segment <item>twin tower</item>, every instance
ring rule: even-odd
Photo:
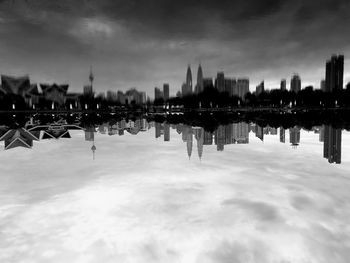
[[[192,74],[191,68],[190,65],[188,65],[186,77],[186,81],[182,86],[182,95],[184,96],[189,95],[193,93]],[[199,64],[197,75],[197,83],[195,87],[194,93],[197,94],[201,93],[204,89],[203,73],[201,65]]]

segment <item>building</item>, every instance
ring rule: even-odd
[[[286,89],[286,79],[282,79],[281,81],[280,88],[281,91],[285,91]]]
[[[216,84],[216,89],[220,92],[225,92],[225,79],[224,72],[219,72],[217,73]]]
[[[163,96],[164,98],[163,97],[164,101],[170,100],[169,99],[169,84],[165,83],[163,86]]]
[[[301,89],[301,80],[299,75],[298,74],[294,74],[291,79],[291,81],[290,90],[296,93],[298,93]]]
[[[214,87],[213,83],[213,79],[211,78],[203,78],[203,88],[204,90],[211,87]]]
[[[325,80],[321,80],[320,84],[320,88],[324,93],[326,90],[326,81]]]
[[[328,92],[332,92],[336,90],[341,90],[343,89],[343,85],[344,65],[344,56],[342,55],[338,55],[340,56],[333,55],[330,60],[329,59],[326,63],[326,72],[325,87],[325,91]]]
[[[93,89],[91,85],[85,85],[83,88],[83,95],[85,96],[92,97],[94,96]]]
[[[186,90],[185,94],[183,92],[183,95],[189,95],[192,94],[193,90],[192,92],[192,74],[191,69],[189,64],[188,67],[186,77]]]
[[[249,79],[247,78],[240,78],[242,79],[237,79],[237,83],[236,85],[238,93],[238,97],[242,99],[243,100],[245,100],[245,96],[249,91]]]
[[[199,65],[197,73],[197,83],[195,89],[195,93],[198,94],[202,92],[203,92],[204,89],[203,74],[202,68],[200,64]]]
[[[47,100],[51,101],[58,104],[60,106],[64,104],[65,104],[67,97],[67,93],[69,86],[68,84],[59,85],[55,83],[53,84],[40,84],[43,94],[43,97]]]
[[[334,163],[339,164],[341,163],[341,152],[342,134],[342,130],[338,128],[334,128],[328,125],[324,125],[323,127],[324,131],[324,158],[328,159],[329,164],[330,163]]]
[[[229,78],[225,78],[225,83],[224,87],[225,85],[224,91],[230,95],[228,96],[232,96],[233,94],[233,79]]]
[[[264,81],[263,81],[257,86],[256,87],[256,95],[260,95],[261,93],[265,92],[264,85]]]
[[[155,87],[154,92],[155,96],[154,94],[155,98],[155,100],[163,99],[163,94],[161,90],[159,88]]]
[[[38,104],[40,96],[38,89],[37,84],[31,84],[28,76],[19,77],[15,77],[3,75],[1,77],[0,94],[2,93],[6,95],[11,95],[9,94],[21,96],[30,107],[34,104]]]
[[[118,100],[118,96],[116,92],[112,91],[107,91],[107,100],[113,102],[119,101]]]

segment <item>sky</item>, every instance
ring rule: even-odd
[[[42,0],[0,0],[0,74],[16,75],[30,74],[32,82],[69,83],[71,92],[81,92],[88,81],[90,64],[93,68],[95,79],[94,89],[97,93],[109,90],[125,90],[135,87],[153,97],[154,87],[162,87],[163,83],[169,83],[171,96],[175,94],[185,80],[187,65],[191,65],[194,80],[196,80],[197,66],[201,63],[205,77],[215,77],[217,71],[224,71],[228,77],[250,77],[251,91],[263,79],[267,88],[278,88],[281,78],[287,78],[287,88],[292,73],[299,73],[303,86],[312,85],[319,89],[320,81],[325,76],[325,62],[331,55],[340,53],[345,55],[345,83],[350,80],[350,73],[348,69],[350,48],[350,35],[347,33],[350,25],[350,2],[346,0],[320,0],[314,1],[292,0],[226,0],[220,1],[174,0],[150,0],[146,1],[128,0],[62,0],[58,1]]]
[[[92,162],[91,142],[85,140],[84,131],[71,131],[72,139],[34,141],[33,149],[17,148],[0,152],[2,162],[0,173],[0,262],[73,262],[77,263],[110,262],[126,262],[135,263],[148,262],[225,263],[270,262],[287,263],[348,263],[350,255],[350,230],[349,226],[350,208],[349,176],[350,162],[350,133],[343,131],[342,165],[329,164],[323,156],[323,144],[319,140],[319,135],[301,130],[300,145],[295,149],[288,143],[279,143],[279,136],[265,136],[263,143],[251,132],[249,144],[226,145],[224,151],[218,152],[215,145],[205,145],[201,162],[196,153],[196,139],[192,140],[194,151],[189,161],[185,144],[175,130],[171,129],[171,140],[165,143],[162,138],[155,139],[155,131],[152,129],[137,135],[111,136],[95,133],[96,157]]]

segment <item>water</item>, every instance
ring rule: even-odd
[[[0,262],[347,262],[350,257],[350,191],[350,132],[325,125],[306,130],[301,127],[282,128],[262,127],[254,123],[238,123],[221,125],[211,133],[200,127],[181,124],[158,123],[144,119],[122,120],[110,123],[88,124],[81,130],[69,126],[69,135],[63,131],[54,133],[66,122],[56,120],[56,126],[45,127],[40,130],[40,140],[33,140],[31,148],[15,147],[0,152]],[[42,139],[51,135],[64,137],[59,139]],[[31,123],[27,128],[31,129],[40,125]]]

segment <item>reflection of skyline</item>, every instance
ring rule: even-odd
[[[69,124],[64,118],[41,124],[39,120],[32,117],[22,128],[11,128],[4,126],[0,126],[0,141],[4,141],[6,150],[18,147],[32,148],[34,140],[57,139],[67,139],[71,138],[69,130],[84,130],[84,140],[91,143],[90,151],[92,151],[94,160],[96,151],[95,138],[95,133],[112,136],[117,135],[122,136],[128,133],[131,135],[136,135],[141,132],[145,132],[152,128],[155,130],[155,139],[163,137],[164,142],[170,142],[171,136],[171,129],[176,131],[180,135],[183,142],[186,143],[186,149],[187,157],[191,159],[195,147],[200,161],[203,157],[206,145],[215,145],[218,151],[224,151],[226,145],[237,144],[249,144],[249,133],[252,132],[259,140],[264,141],[264,135],[272,135],[278,138],[280,143],[286,143],[286,131],[289,135],[289,142],[294,149],[300,144],[301,128],[297,126],[287,129],[282,127],[276,128],[268,126],[263,127],[258,124],[242,122],[219,125],[213,132],[207,131],[201,127],[182,124],[171,124],[167,122],[162,123],[153,121],[149,121],[145,118],[112,120],[108,122],[96,124],[83,124],[76,120]],[[313,127],[312,131],[319,136],[319,141],[323,143],[323,156],[331,163],[341,163],[341,150],[342,130],[327,125]],[[194,138],[196,141],[196,145],[194,145]]]

